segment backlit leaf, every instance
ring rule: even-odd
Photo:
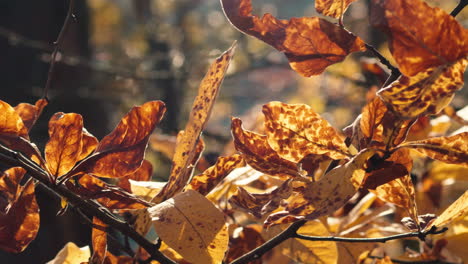
[[[228,242],[229,238],[224,218],[224,214],[202,195],[195,191],[191,190],[187,190],[155,206],[148,209],[153,222],[154,227],[159,237],[170,247],[184,257],[187,261],[195,263],[221,263],[228,246]],[[175,230],[177,230],[177,235],[173,235]]]
[[[90,251],[89,246],[87,246],[80,248],[74,243],[72,242],[68,242],[58,253],[54,259],[46,263],[47,264],[72,264],[86,262],[88,261],[91,255]]]
[[[151,163],[147,160],[143,160],[142,164],[137,170],[132,173],[125,176],[119,179],[118,185],[122,188],[128,192],[131,192],[131,185],[128,180],[139,181],[150,181],[152,176],[153,171],[153,167]]]
[[[373,0],[371,10],[371,23],[387,32],[390,38],[390,49],[393,56],[399,65],[402,73],[408,76],[412,76],[429,68],[454,62],[467,56],[468,52],[468,30],[458,23],[455,19],[440,8],[433,8],[429,6],[422,0]]]
[[[459,217],[464,216],[466,216],[468,212],[468,191],[465,191],[463,195],[462,195],[445,210],[432,224],[426,227],[426,229],[430,229],[432,226],[441,227],[451,223],[453,221]]]
[[[5,102],[0,100],[0,137],[6,136],[13,137],[22,137],[29,140],[28,131],[21,118],[19,114],[15,110],[15,109]]]
[[[333,159],[344,159],[350,155],[344,141],[344,137],[340,134],[324,119],[312,110],[309,106],[301,104],[286,104],[279,102],[271,102],[263,106],[263,112],[265,116],[265,128],[269,145],[284,159],[294,162],[299,162],[306,156],[310,154],[324,155]]]
[[[324,15],[336,18],[340,18],[344,13],[349,5],[356,0],[316,0],[315,3],[315,7],[317,11],[318,12]]]
[[[372,101],[367,104],[362,110],[360,122],[360,128],[362,132],[366,138],[366,143],[370,143],[373,140],[382,142],[382,139],[383,127],[381,126],[384,115],[387,111],[387,108],[384,103],[379,97],[375,97]]]
[[[94,153],[74,168],[66,177],[69,177],[81,172],[87,172],[102,177],[122,177],[137,170],[142,164],[149,137],[152,132],[161,119],[165,111],[164,103],[160,101],[151,101],[137,107],[132,108],[122,119],[115,129],[101,140]]]
[[[298,175],[298,169],[296,164],[279,156],[278,153],[271,148],[267,141],[267,137],[250,131],[244,130],[242,127],[242,122],[240,119],[234,118],[231,124],[231,129],[234,140],[235,149],[241,152],[242,156],[251,167],[261,172],[275,176],[280,176],[293,177]]]
[[[209,168],[202,173],[193,177],[189,184],[186,188],[186,190],[190,189],[198,191],[200,194],[205,195],[209,193],[219,183],[233,170],[236,168],[246,166],[241,155],[235,154],[235,155],[224,157],[219,157],[215,165]]]
[[[468,63],[468,59],[462,59],[458,61],[417,73],[414,77],[400,76],[397,80],[377,93],[395,113],[401,117],[407,119],[415,118],[422,115],[437,114],[450,103],[456,91],[462,88],[463,84],[463,74]]]
[[[40,100],[36,101],[35,105],[33,105],[26,103],[21,103],[14,107],[15,110],[21,118],[25,126],[28,130],[29,132],[39,117],[42,112],[44,108],[48,103],[46,99],[38,99]]]
[[[57,177],[65,174],[72,169],[79,159],[83,145],[83,120],[81,115],[73,113],[65,114],[60,112],[53,115],[49,122],[49,136],[50,138],[45,147],[45,158],[47,162],[47,166],[51,174]]]
[[[464,132],[462,133],[447,137],[437,137],[424,140],[414,141],[403,143],[400,147],[412,148],[421,153],[431,158],[442,161],[448,163],[457,164],[465,166],[468,166],[468,132]]]
[[[261,18],[252,14],[251,0],[221,0],[225,14],[229,20],[236,28],[245,33],[255,37],[265,42],[286,55],[292,68],[303,76],[317,75],[323,72],[327,66],[343,61],[347,55],[353,52],[365,50],[363,41],[339,26],[320,18],[309,17],[295,18],[288,20],[280,20],[267,13]]]
[[[99,142],[98,141],[96,137],[95,137],[84,128],[83,127],[82,136],[82,149],[79,157],[78,160],[82,160],[89,156],[96,148]]]
[[[199,89],[190,113],[189,119],[184,130],[182,137],[178,142],[173,159],[170,177],[168,183],[158,195],[156,200],[161,201],[173,196],[176,193],[182,190],[188,182],[192,168],[191,165],[195,156],[197,142],[199,141],[200,135],[206,125],[225,74],[227,69],[234,54],[235,48],[235,44],[215,60],[211,65],[207,73],[201,82]]]
[[[93,254],[90,260],[90,263],[103,264],[107,253],[107,235],[106,230],[108,225],[103,222],[98,218],[97,217],[93,217],[93,222],[92,235],[91,239],[92,243]]]

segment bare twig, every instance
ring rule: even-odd
[[[468,4],[468,0],[460,0],[460,2],[458,4],[450,14],[451,16],[456,17]]]

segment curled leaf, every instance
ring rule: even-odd
[[[252,9],[251,0],[221,0],[224,12],[228,19],[236,28],[245,33],[255,37],[265,42],[286,55],[292,68],[297,72],[304,76],[318,75],[324,71],[328,66],[344,60],[347,55],[353,52],[365,50],[364,43],[361,39],[355,36],[344,29],[323,19],[311,17],[293,18],[289,20],[280,20],[267,13],[261,18],[252,14]]]

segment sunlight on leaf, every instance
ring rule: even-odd
[[[34,125],[45,107],[48,103],[47,100],[43,99],[39,99],[35,104],[36,105],[32,105],[27,103],[21,103],[14,107],[15,110],[21,118],[25,126],[28,130],[29,132]]]
[[[72,242],[68,242],[58,253],[54,259],[46,263],[47,264],[74,264],[78,263],[87,262],[89,259],[91,255],[90,251],[89,246],[87,246],[80,248],[74,243]]]
[[[468,213],[468,191],[465,191],[463,195],[462,195],[454,202],[431,224],[426,227],[426,230],[431,229],[429,228],[433,226],[440,227],[446,226],[459,217],[464,216]]]
[[[356,0],[316,0],[315,3],[315,7],[318,13],[320,13],[324,15],[336,18],[340,18],[345,12],[349,5]]]

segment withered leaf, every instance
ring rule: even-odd
[[[15,186],[16,188],[9,186],[3,186],[7,181],[3,178],[10,177],[15,181],[21,179],[25,172],[24,169],[12,168],[4,172],[0,179],[0,189],[3,195],[5,190],[11,190],[15,189],[16,193],[7,195],[5,196],[12,198],[7,208],[2,208],[0,215],[0,245],[0,249],[10,252],[17,253],[22,252],[36,236],[38,231],[40,222],[38,205],[35,197],[34,182],[31,178],[26,182],[24,186]]]
[[[82,147],[80,155],[78,158],[78,160],[82,160],[89,156],[96,148],[99,142],[98,141],[96,137],[95,137],[84,128],[83,127],[82,134]]]
[[[93,217],[93,222],[92,235],[91,239],[92,243],[93,253],[90,259],[90,263],[95,264],[93,263],[98,263],[103,264],[106,257],[107,251],[107,235],[106,230],[108,225],[103,222],[98,218],[97,217]]]
[[[454,62],[467,56],[468,52],[468,30],[458,23],[455,19],[440,8],[433,8],[429,6],[422,0],[373,0],[371,10],[371,24],[380,28],[387,32],[390,38],[390,49],[393,56],[399,65],[402,73],[408,76],[412,76],[431,67],[437,66]]]
[[[443,137],[439,137],[431,138],[424,140],[406,142],[400,145],[400,147],[411,148],[415,149],[417,151],[434,159],[442,161],[446,163],[459,164],[459,165],[468,166],[468,132],[464,132],[453,136]]]
[[[338,18],[342,17],[344,13],[350,4],[357,0],[316,0],[315,3],[315,9],[320,13],[324,15],[336,18]]]
[[[261,226],[253,224],[243,227],[239,227],[235,229],[229,243],[229,250],[225,259],[225,263],[230,263],[239,257],[256,248],[261,245],[265,242],[261,234]],[[255,260],[248,263],[255,264],[260,264],[263,262],[260,260]]]
[[[22,120],[20,116],[11,105],[5,102],[0,100],[0,113],[2,113],[0,116],[0,137],[6,136],[11,137],[22,137],[29,140],[28,131]]]
[[[298,175],[298,169],[296,164],[279,156],[278,153],[271,148],[267,141],[267,137],[250,131],[244,130],[242,127],[242,120],[233,117],[231,125],[231,130],[234,140],[235,149],[240,152],[247,163],[253,168],[264,173],[275,176],[294,177]]]
[[[379,91],[378,94],[395,113],[402,118],[409,119],[415,118],[422,115],[437,114],[450,103],[456,91],[462,88],[463,84],[463,74],[468,63],[468,59],[462,59],[453,63],[447,64],[418,73],[414,77],[401,76],[393,83]]]
[[[200,84],[197,97],[195,99],[191,112],[182,137],[178,142],[173,159],[170,177],[168,183],[154,200],[162,201],[172,196],[183,189],[187,183],[192,169],[191,164],[195,156],[197,142],[199,141],[200,135],[206,125],[225,74],[227,69],[234,54],[235,48],[235,44],[225,52],[212,63],[207,73]]]
[[[155,206],[148,209],[153,222],[154,227],[158,235],[167,245],[173,249],[189,262],[198,263],[219,263],[221,262],[228,247],[228,242],[229,238],[225,222],[223,213],[218,209],[204,196],[193,190],[187,190]],[[174,230],[178,230],[178,234],[174,236]]]
[[[315,112],[309,106],[301,104],[286,104],[279,102],[271,102],[263,106],[263,112],[265,116],[265,128],[269,145],[283,158],[292,162],[299,162],[306,156],[310,154],[324,155],[332,159],[338,160],[346,158],[350,155],[344,141],[344,137],[335,130],[328,122]]]
[[[311,17],[293,18],[289,20],[280,20],[267,13],[261,18],[252,14],[252,9],[251,0],[221,0],[225,14],[229,20],[236,28],[245,33],[255,37],[265,42],[286,55],[292,68],[297,72],[304,76],[318,75],[324,71],[327,66],[343,61],[347,55],[353,52],[365,50],[364,42],[359,38],[342,28],[323,19]]]
[[[72,242],[68,242],[58,253],[54,259],[46,263],[47,264],[65,264],[80,263],[87,262],[89,259],[91,255],[90,251],[89,246],[87,246],[80,248],[74,243]]]
[[[190,190],[189,189],[198,191],[201,195],[206,195],[224,179],[230,172],[236,168],[245,166],[245,163],[241,155],[235,154],[235,155],[224,157],[219,157],[215,165],[209,168],[202,173],[193,177],[188,186],[187,184],[186,190]]]
[[[153,167],[151,163],[147,160],[143,160],[142,164],[136,171],[121,178],[119,178],[118,185],[122,188],[128,192],[132,192],[131,190],[131,186],[129,182],[129,180],[138,181],[150,181],[153,171]]]
[[[44,108],[48,103],[46,99],[38,99],[40,100],[36,101],[35,105],[33,105],[26,103],[21,103],[14,107],[15,110],[21,118],[26,128],[27,128],[29,132],[33,126],[36,122],[42,112]]]
[[[122,119],[115,129],[101,140],[94,153],[80,163],[64,177],[70,177],[82,172],[90,173],[97,176],[104,177],[122,177],[136,171],[142,164],[149,137],[155,127],[161,120],[165,111],[165,106],[163,102],[159,101],[151,101],[137,107],[132,108]]]
[[[53,115],[49,122],[49,136],[50,138],[45,147],[45,157],[48,169],[51,174],[57,177],[65,174],[71,170],[78,161],[83,148],[83,119],[81,115],[73,113],[67,114],[60,112]]]
[[[377,141],[382,142],[383,127],[381,126],[384,115],[387,111],[387,108],[384,103],[379,97],[375,97],[372,101],[367,104],[362,110],[360,122],[360,128],[363,134],[366,138],[367,144],[373,140]]]
[[[459,217],[466,215],[467,215],[468,209],[468,191],[465,191],[463,195],[462,195],[454,202],[431,224],[426,227],[426,230],[430,229],[432,226],[441,227],[451,223],[453,221]]]

